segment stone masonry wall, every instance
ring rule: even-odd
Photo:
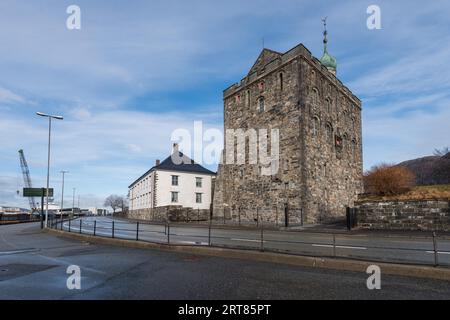
[[[447,198],[443,200],[423,200],[405,201],[365,202],[357,203],[358,213],[358,226],[365,229],[402,230],[444,231],[450,231],[450,202]]]
[[[208,221],[210,217],[210,210],[199,210],[191,208],[187,208],[179,206],[163,206],[165,207],[160,207],[149,209],[132,210],[128,213],[127,218],[132,219],[141,220],[145,220],[157,222],[168,222],[166,221],[175,222],[203,221]]]
[[[265,219],[272,221],[284,220],[284,208],[288,207],[289,223],[309,222],[314,223],[345,216],[345,206],[353,206],[358,193],[362,192],[362,158],[361,103],[340,81],[320,64],[302,44],[283,54],[264,49],[260,56],[248,75],[242,80],[224,91],[224,129],[268,129],[279,129],[280,137],[279,145],[280,155],[278,172],[271,176],[260,175],[260,164],[220,164],[215,188],[214,207],[214,217],[235,220],[240,218],[236,213],[241,210],[240,220],[254,221],[256,210],[268,212]],[[260,99],[264,100],[264,112],[259,110]]]

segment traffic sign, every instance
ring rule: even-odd
[[[23,188],[23,196],[26,197],[45,197],[46,195],[46,188]],[[49,188],[49,192],[48,196],[51,197],[53,197],[53,188]]]

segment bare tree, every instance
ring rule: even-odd
[[[444,156],[450,152],[450,148],[448,147],[444,147],[441,149],[435,149],[433,153],[436,156],[440,156],[440,157]]]
[[[122,214],[126,214],[128,211],[128,199],[125,197],[121,196],[119,197],[120,199],[120,206],[119,206],[121,209]]]
[[[111,207],[113,210],[113,214],[115,214],[117,209],[120,208],[121,208],[123,201],[122,197],[117,195],[109,195],[105,200],[104,206],[107,207]]]

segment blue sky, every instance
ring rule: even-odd
[[[111,193],[126,194],[129,183],[154,164],[155,159],[165,157],[171,150],[170,135],[175,128],[193,128],[193,121],[203,121],[206,126],[222,128],[222,90],[243,77],[259,54],[263,37],[266,47],[283,52],[302,42],[318,58],[322,52],[322,32],[321,17],[328,16],[329,36],[329,50],[338,60],[338,77],[363,101],[364,169],[380,162],[397,162],[431,154],[433,149],[450,145],[450,91],[450,3],[446,1],[233,1],[137,1],[60,1],[36,1],[0,0],[0,205],[27,205],[15,192],[23,187],[17,150],[24,148],[35,186],[44,185],[46,170],[46,145],[47,123],[34,114],[39,111],[64,115],[65,120],[54,124],[51,185],[55,187],[56,199],[60,198],[61,170],[70,170],[66,177],[67,202],[74,186],[83,206],[101,205],[105,197]],[[82,29],[70,31],[66,28],[67,8],[71,3],[81,7]],[[382,30],[370,30],[366,28],[367,7],[372,4],[380,5]]]

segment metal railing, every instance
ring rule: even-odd
[[[148,242],[160,244],[182,246],[203,246],[265,251],[307,256],[342,258],[370,261],[441,266],[450,266],[450,239],[438,235],[434,232],[428,235],[417,237],[374,235],[359,235],[329,232],[299,231],[287,231],[266,229],[264,223],[260,223],[259,228],[249,229],[228,228],[223,226],[216,226],[210,222],[206,225],[200,224],[196,225],[158,224],[139,222],[85,218],[61,219],[52,218],[49,222],[50,228],[94,236]]]

